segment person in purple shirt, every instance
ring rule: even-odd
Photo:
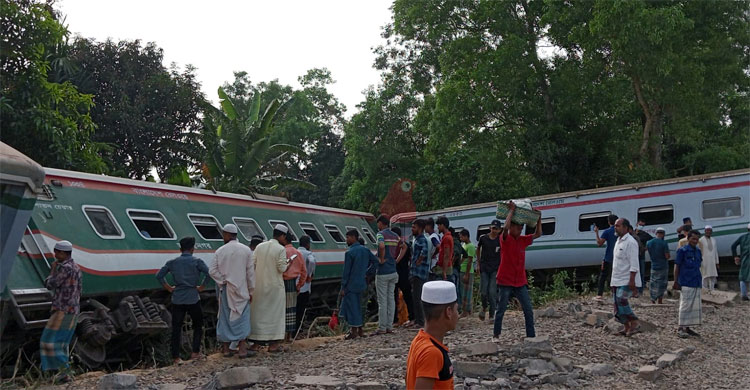
[[[598,291],[596,299],[601,301],[603,294],[606,280],[608,280],[612,272],[613,252],[617,237],[615,232],[614,225],[618,218],[619,217],[613,214],[608,216],[608,222],[610,226],[602,232],[600,237],[598,226],[593,228],[596,235],[596,241],[598,246],[601,247],[606,244],[605,254],[601,265],[598,283]]]

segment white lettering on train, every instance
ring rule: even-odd
[[[184,194],[169,192],[165,192],[147,189],[137,188],[132,188],[133,192],[140,195],[168,198],[173,199],[177,199],[188,200],[188,195]]]

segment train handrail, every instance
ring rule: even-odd
[[[51,269],[51,265],[44,252],[35,237],[33,233],[33,232],[27,224],[26,229],[27,233],[28,232],[32,239],[37,249],[47,265],[48,265],[48,269],[52,270]]]

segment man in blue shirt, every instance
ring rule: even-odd
[[[412,227],[413,242],[412,245],[412,257],[410,267],[410,280],[412,291],[413,307],[415,312],[414,321],[407,324],[407,327],[420,327],[424,326],[424,313],[421,302],[422,290],[423,284],[428,281],[430,263],[427,238],[424,233],[426,222],[422,219],[418,219],[413,222]]]
[[[617,237],[615,233],[614,225],[618,218],[617,215],[612,214],[608,216],[608,222],[610,227],[604,230],[600,237],[598,227],[594,227],[594,231],[596,235],[596,241],[598,246],[601,247],[606,244],[605,255],[601,265],[598,283],[598,293],[596,299],[601,301],[603,294],[606,280],[609,279],[612,268],[614,246],[617,240]]]
[[[697,230],[692,230],[687,233],[688,244],[678,249],[676,255],[674,270],[675,280],[673,289],[681,291],[680,297],[678,329],[678,336],[684,338],[691,336],[700,336],[689,327],[701,325],[702,321],[701,292],[702,282],[702,278],[700,269],[702,261],[702,255],[698,245],[700,234]]]
[[[648,241],[646,245],[651,259],[650,295],[653,303],[663,304],[663,296],[666,291],[668,280],[668,262],[670,255],[668,244],[664,239],[665,235],[665,229],[659,226],[656,230],[656,237]]]
[[[340,294],[342,297],[339,313],[343,318],[345,318],[351,329],[345,338],[348,340],[358,337],[365,337],[362,329],[363,323],[363,318],[361,304],[361,296],[367,287],[366,276],[371,260],[374,256],[367,248],[359,243],[359,234],[357,230],[353,229],[346,232],[346,240],[349,247],[345,254],[344,268],[342,276],[342,282]]]
[[[209,271],[205,263],[200,259],[193,256],[195,243],[195,237],[184,237],[180,242],[181,256],[167,262],[156,275],[157,280],[172,294],[171,301],[172,330],[171,337],[171,351],[175,364],[180,362],[180,351],[181,331],[184,319],[186,313],[190,315],[193,326],[193,338],[191,359],[199,358],[201,344],[203,319],[199,293],[203,291],[208,280]],[[172,273],[175,286],[170,285],[165,278],[168,273]]]

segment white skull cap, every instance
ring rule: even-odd
[[[665,233],[665,229],[663,227],[659,227],[654,230],[658,233],[659,232]]]
[[[423,285],[421,300],[424,302],[432,304],[449,304],[457,301],[456,287],[453,283],[446,281],[430,281]]]
[[[288,229],[285,225],[281,224],[276,224],[274,227],[274,229],[282,232],[286,234],[287,232],[288,234]]]
[[[704,229],[705,230],[713,230],[711,225],[706,225]]]
[[[66,240],[64,240],[56,243],[54,247],[55,250],[58,250],[67,252],[71,252],[73,249],[72,243]]]
[[[238,232],[237,226],[233,224],[227,224],[223,226],[222,230],[227,233],[233,234],[237,234]]]

